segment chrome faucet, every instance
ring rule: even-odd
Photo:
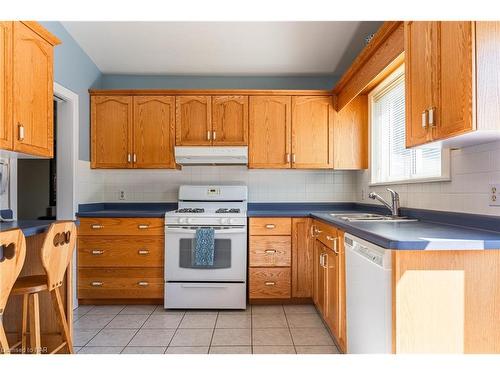
[[[392,205],[387,202],[386,200],[376,193],[374,192],[370,192],[368,196],[369,198],[378,200],[380,202],[388,208],[391,212],[392,217],[399,217],[400,204],[399,195],[397,192],[391,189],[387,188],[387,191],[389,191],[391,195],[392,201]]]

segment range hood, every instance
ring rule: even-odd
[[[248,162],[248,146],[243,146],[226,147],[224,146],[210,146],[206,147],[196,146],[192,147],[188,146],[179,146],[174,148],[176,163],[182,165],[246,165]]]

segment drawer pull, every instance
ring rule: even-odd
[[[91,227],[91,229],[101,229],[105,226],[98,224],[92,224]]]
[[[150,251],[146,249],[139,249],[138,252],[138,254],[143,256],[148,255],[149,255]]]
[[[145,224],[139,224],[138,227],[138,229],[144,230],[142,229],[148,229],[149,227],[149,225]]]
[[[264,251],[266,252],[264,253],[269,254],[275,254],[277,251],[274,249],[268,249]]]
[[[137,285],[141,287],[145,287],[149,286],[149,282],[145,281],[141,281],[137,282]]]
[[[272,281],[268,281],[264,283],[266,287],[267,286],[275,286],[276,284],[276,283]]]
[[[100,281],[94,281],[89,284],[94,287],[99,287],[103,286],[104,283]]]
[[[92,250],[92,255],[102,255],[104,252],[104,250]]]
[[[276,225],[274,224],[266,224],[265,227],[267,229],[275,229],[276,227]]]
[[[339,253],[337,249],[337,237],[327,236],[326,235],[326,239],[332,241],[333,241],[333,246],[334,244],[333,249],[334,253],[338,255]]]

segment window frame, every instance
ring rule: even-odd
[[[381,182],[374,182],[373,166],[372,127],[373,129],[372,115],[373,98],[393,84],[398,78],[405,74],[404,63],[403,63],[384,79],[374,88],[368,93],[368,132],[369,140],[368,144],[369,172],[369,182],[368,186],[377,186],[394,185],[409,184],[426,183],[451,181],[451,159],[450,155],[451,151],[449,148],[442,148],[441,155],[441,176],[405,179]],[[439,141],[431,142],[421,146],[411,147],[411,149],[416,149],[424,147],[430,144],[443,144]]]

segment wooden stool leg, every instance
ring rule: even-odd
[[[22,334],[21,341],[22,349],[21,353],[26,355],[27,351],[27,333],[28,317],[29,295],[24,293],[23,297],[22,318]]]
[[[10,354],[10,350],[5,332],[4,328],[3,327],[2,317],[0,314],[0,354]]]
[[[30,341],[31,349],[33,354],[41,354],[41,344],[40,321],[39,296],[38,293],[34,293],[29,296],[30,301],[29,306],[29,312],[30,334]]]
[[[67,345],[70,354],[74,354],[72,339],[71,335],[66,318],[66,316],[59,289],[58,287],[51,291],[52,298],[57,315],[59,319],[60,326],[62,330],[63,337]]]

